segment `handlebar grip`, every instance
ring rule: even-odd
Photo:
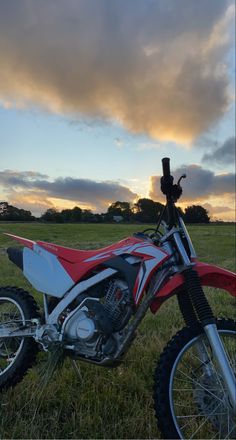
[[[165,177],[169,177],[170,175],[170,159],[166,157],[162,159],[162,160],[163,176]]]

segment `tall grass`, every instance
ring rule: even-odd
[[[0,395],[0,438],[87,438],[156,438],[160,437],[154,416],[152,397],[153,373],[158,358],[165,345],[172,335],[184,325],[174,297],[164,304],[156,316],[148,313],[141,325],[136,339],[123,363],[117,369],[107,369],[83,363],[78,363],[79,375],[68,358],[49,380],[45,380],[49,365],[46,354],[40,352],[37,364],[16,387]],[[0,223],[0,232],[7,231],[33,239],[39,239],[77,248],[88,249],[106,246],[131,234],[138,228],[133,225],[88,225],[82,224],[64,225],[10,224]],[[234,270],[235,266],[235,231],[233,226],[224,225],[220,226],[190,226],[190,233],[200,259]],[[0,267],[1,285],[13,285],[20,286],[31,292],[42,305],[41,294],[35,292],[25,279],[20,271],[7,260],[5,249],[14,243],[7,237],[0,234]],[[216,315],[234,317],[233,298],[222,291],[208,289],[209,297]]]

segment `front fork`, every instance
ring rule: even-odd
[[[217,362],[219,370],[222,376],[229,396],[230,404],[236,413],[236,386],[235,377],[231,367],[226,353],[217,329],[216,323],[212,322],[204,325],[204,321],[202,324],[205,333],[210,345],[213,354]],[[187,290],[185,290],[178,294],[178,300],[180,309],[184,319],[186,325],[190,326],[200,321],[198,317],[197,309],[195,311]],[[204,347],[199,346],[199,355],[203,363],[207,366],[209,359],[209,357],[204,348]]]
[[[208,339],[212,352],[216,360],[220,372],[224,381],[225,386],[228,393],[230,404],[236,413],[236,384],[235,377],[225,350],[217,329],[214,316],[205,294],[204,294],[198,274],[192,267],[181,240],[178,234],[174,234],[175,243],[182,258],[182,260],[186,268],[183,273],[185,280],[186,289],[183,293],[178,295],[179,305],[185,321],[187,325],[191,325],[197,322],[200,322]]]
[[[198,274],[194,269],[188,268],[184,273],[186,285],[186,290],[179,294],[178,297],[179,305],[185,321],[188,326],[192,325],[199,321],[203,328],[210,345],[213,354],[215,358],[229,397],[230,404],[236,413],[236,384],[234,374],[230,365],[230,363],[218,332],[214,317],[211,308],[203,291]]]
[[[224,381],[228,394],[229,398],[229,402],[233,409],[236,414],[236,384],[235,377],[225,350],[222,342],[218,332],[216,324],[209,324],[203,327],[205,332],[214,356],[217,362],[219,369]]]
[[[218,332],[213,313],[202,289],[198,275],[194,270],[188,269],[185,274],[186,290],[178,295],[179,306],[185,321],[188,326],[192,325],[197,322],[200,322],[203,328],[210,345],[213,354],[215,358],[229,397],[229,402],[234,411],[236,412],[236,384],[235,377],[225,350]],[[206,359],[203,359],[204,364]]]

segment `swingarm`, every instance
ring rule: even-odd
[[[0,325],[0,341],[2,338],[23,337],[35,337],[39,323],[38,319],[34,319],[30,320],[25,322],[25,323],[14,321],[8,322],[10,323],[5,323]]]

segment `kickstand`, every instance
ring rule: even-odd
[[[75,360],[71,360],[73,367],[75,371],[81,382],[82,384],[83,379],[82,377],[81,370],[78,364]]]

